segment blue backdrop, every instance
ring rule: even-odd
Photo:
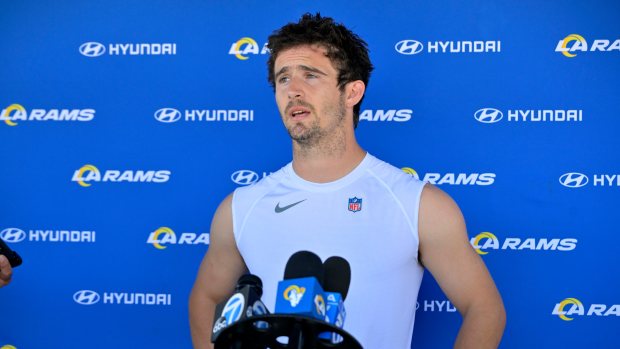
[[[620,3],[616,1],[391,1],[334,2],[330,1],[188,1],[23,1],[0,3],[0,109],[0,167],[0,236],[25,259],[10,286],[0,289],[0,345],[9,348],[191,348],[186,302],[200,261],[208,246],[210,220],[219,202],[239,185],[248,185],[291,160],[290,141],[281,125],[272,90],[266,80],[265,40],[272,31],[310,11],[336,18],[368,41],[375,70],[370,81],[357,133],[360,144],[374,155],[436,184],[456,199],[464,213],[472,243],[487,264],[503,296],[509,318],[501,348],[617,348],[620,319],[617,212],[620,196],[620,98]],[[412,348],[450,348],[462,320],[428,273],[422,286]]]

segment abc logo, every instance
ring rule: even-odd
[[[227,302],[224,307],[222,311],[222,315],[226,320],[226,324],[229,325],[234,322],[239,320],[242,314],[243,309],[245,304],[245,299],[241,293],[237,293],[232,296]]]

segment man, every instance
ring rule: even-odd
[[[248,271],[260,277],[264,286],[263,300],[272,311],[275,303],[275,289],[290,255],[300,250],[311,250],[324,260],[331,256],[342,256],[350,262],[352,277],[346,304],[347,316],[344,328],[368,349],[410,348],[415,316],[415,305],[424,267],[430,271],[450,300],[464,317],[455,344],[457,348],[497,348],[505,325],[505,314],[501,298],[483,262],[470,245],[460,210],[450,197],[432,185],[423,183],[369,154],[358,145],[354,133],[359,117],[360,107],[372,68],[365,42],[343,26],[319,15],[305,14],[298,23],[286,25],[270,37],[269,80],[274,88],[277,105],[283,122],[292,140],[293,158],[291,163],[254,185],[237,189],[219,205],[212,222],[210,247],[201,265],[190,299],[190,324],[195,348],[210,348],[210,337],[215,305],[231,294],[238,278]]]
[[[10,264],[8,259],[3,255],[0,255],[0,287],[6,286],[10,283],[12,276],[12,268]]]

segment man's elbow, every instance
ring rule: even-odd
[[[210,329],[212,325],[212,303],[208,297],[206,292],[198,287],[195,286],[190,293],[188,305],[190,330],[193,346],[196,349],[207,349],[212,348],[210,341]]]
[[[189,307],[190,325],[193,325],[193,322],[204,316],[205,308],[208,308],[209,300],[206,295],[206,292],[199,287],[195,285],[190,292],[188,305]]]
[[[500,295],[497,294],[493,296],[481,297],[478,302],[471,305],[463,315],[464,318],[471,317],[470,321],[477,324],[476,327],[482,328],[486,329],[487,336],[499,345],[506,325],[507,317],[504,305]]]
[[[501,340],[506,324],[507,318],[505,308],[500,298],[500,302],[496,303],[493,309],[489,314],[494,320],[496,332]]]
[[[506,311],[502,300],[500,296],[498,295],[482,306],[480,310],[482,317],[486,319],[486,325],[489,329],[498,345],[503,335],[506,324],[507,318]]]

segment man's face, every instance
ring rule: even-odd
[[[326,50],[322,46],[314,45],[303,45],[281,51],[275,61],[274,68],[276,101],[283,121],[291,138],[300,145],[314,145],[337,129],[343,126],[345,115],[344,97],[337,85],[338,72],[325,54]]]

